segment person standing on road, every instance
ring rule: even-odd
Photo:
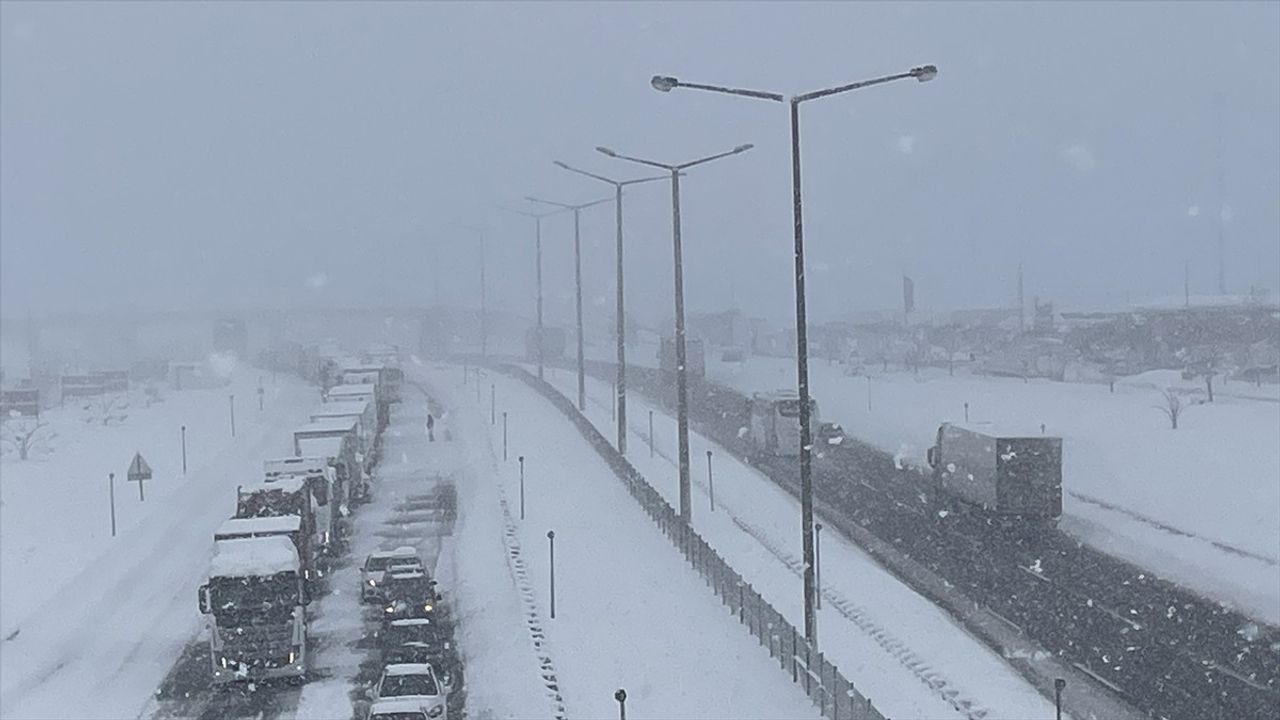
[[[432,414],[428,413],[426,424],[427,431],[429,442],[434,442],[434,419]]]

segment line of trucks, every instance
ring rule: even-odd
[[[304,679],[310,669],[308,609],[316,583],[326,574],[329,560],[346,549],[351,509],[370,497],[370,472],[378,461],[382,434],[388,423],[390,405],[399,401],[401,374],[396,357],[372,352],[359,360],[325,357],[323,376],[333,382],[324,387],[323,402],[293,434],[293,456],[264,460],[262,477],[237,486],[235,513],[217,529],[207,582],[198,589],[198,608],[206,617],[212,680],[215,684],[276,678]]]
[[[1062,512],[1062,439],[983,423],[946,423],[941,424],[927,456],[932,473],[932,507],[942,518],[954,510],[968,510],[1005,521],[1045,524],[1055,522]],[[745,435],[748,451],[754,457],[798,455],[800,447],[799,396],[792,390],[755,393],[747,402]],[[820,422],[817,402],[810,398],[810,425],[815,429],[814,446],[839,445],[845,440],[844,430],[837,424]]]

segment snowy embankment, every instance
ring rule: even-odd
[[[979,718],[1052,716],[1052,706],[994,653],[955,624],[947,614],[897,580],[853,544],[834,531],[821,535],[820,576],[824,600],[818,618],[820,645],[827,656],[888,717]],[[789,493],[696,432],[690,435],[693,494],[693,523],[698,532],[795,626],[803,627],[799,505]],[[678,504],[675,420],[644,398],[632,393],[629,397],[628,459],[674,507]],[[606,437],[615,437],[610,385],[588,377],[588,417]],[[556,369],[547,379],[567,397],[576,397],[576,374]],[[711,450],[716,510],[711,512],[706,453]],[[653,411],[655,452],[649,454],[648,413]]]
[[[266,378],[264,412],[257,405],[258,372],[245,367],[233,373],[229,387],[175,392],[151,407],[132,397],[123,424],[84,423],[82,409],[51,410],[46,419],[57,433],[53,453],[26,461],[5,458],[0,486],[0,605],[5,639],[0,646],[0,714],[9,717],[132,717],[147,702],[185,645],[201,628],[195,593],[207,570],[215,527],[234,512],[236,485],[261,475],[263,458],[290,454],[290,433],[317,401],[314,389],[291,377]],[[141,501],[136,484],[124,480],[133,453],[140,452],[154,470]],[[111,538],[107,472],[116,472],[115,502],[118,537]],[[183,477],[179,427],[187,425],[188,473]],[[228,398],[236,396],[236,438],[230,436]]]
[[[610,469],[560,412],[520,382],[490,372],[483,377],[479,402],[473,385],[460,387],[461,367],[428,373],[433,390],[450,409],[448,419],[472,477],[458,480],[460,514],[457,532],[458,611],[463,618],[459,640],[467,665],[469,714],[481,717],[554,717],[562,711],[569,717],[613,717],[619,712],[613,692],[626,688],[628,718],[817,717],[817,709],[707,588],[632,499]],[[548,531],[555,531],[556,618],[550,618],[550,567]],[[520,519],[519,455],[525,457],[525,520]],[[489,424],[489,387],[492,383],[497,396],[497,424]],[[508,412],[508,455],[503,461],[501,412]],[[537,693],[529,689],[529,678],[543,681]]]

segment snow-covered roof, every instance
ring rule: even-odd
[[[280,516],[247,518],[232,518],[224,522],[215,533],[215,537],[219,535],[248,534],[277,534],[295,532],[301,528],[301,518],[296,515],[284,515]]]
[[[405,618],[391,621],[390,625],[394,627],[404,627],[424,625],[430,625],[434,622],[428,618]]]
[[[1056,436],[1043,434],[1038,425],[1034,427],[1021,427],[1013,425],[979,421],[969,422],[949,422],[945,424],[956,428],[994,438],[1047,438]]]
[[[416,550],[409,546],[401,546],[393,549],[377,551],[370,554],[370,558],[383,558],[406,557],[416,557]]]
[[[357,419],[350,417],[327,417],[304,424],[294,430],[294,435],[306,434],[344,432],[353,431],[357,424]]]
[[[343,437],[304,437],[296,439],[300,452],[305,456],[337,457],[343,452]]]
[[[263,464],[265,475],[269,477],[276,476],[275,482],[279,482],[279,477],[292,475],[307,476],[322,475],[328,467],[328,461],[325,457],[317,456],[305,456],[303,457],[289,457],[265,460]]]
[[[796,391],[787,389],[778,389],[778,390],[759,392],[753,393],[753,399],[765,401],[790,400],[798,399],[798,394]]]
[[[370,706],[369,714],[371,718],[384,714],[388,715],[395,714],[410,714],[425,715],[419,700],[413,697],[379,699]]]
[[[296,547],[289,538],[281,536],[269,537],[219,540],[215,542],[215,554],[210,565],[209,577],[231,577],[270,576],[278,573],[299,570],[300,564]]]
[[[375,393],[373,384],[369,383],[364,383],[360,384],[347,384],[334,386],[328,390],[327,397],[339,397],[367,395],[371,396]]]
[[[286,493],[293,493],[302,490],[305,483],[304,479],[292,476],[285,476],[272,479],[265,479],[259,482],[246,483],[240,486],[240,492],[243,494],[276,490]]]
[[[365,413],[370,404],[369,400],[359,399],[330,402],[322,405],[310,414],[311,421],[315,421],[321,418],[353,416],[360,416]]]
[[[366,363],[356,364],[357,365],[344,366],[340,369],[344,373],[380,372],[384,367],[380,365]]]
[[[383,672],[385,676],[434,674],[434,668],[428,663],[400,663],[386,665]]]
[[[426,574],[419,569],[402,572],[388,573],[391,579],[402,579],[406,580],[409,579],[426,578]]]

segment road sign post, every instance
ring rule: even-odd
[[[519,479],[520,515],[520,519],[525,520],[525,504],[524,500],[525,496],[524,487],[524,456],[522,455],[518,457],[519,467]]]
[[[112,537],[116,537],[116,520],[114,500],[114,473],[109,473],[109,489],[110,509],[111,531]]]
[[[508,458],[508,415],[506,411],[502,412],[503,424],[503,457],[504,463]]]
[[[260,379],[260,383],[257,389],[257,393],[259,402],[259,408],[260,412],[264,410],[264,397],[265,391],[262,385]]]
[[[556,615],[555,606],[555,590],[554,539],[555,535],[554,531],[548,531],[547,536],[549,543],[550,581],[550,615],[551,619],[555,619]]]
[[[136,453],[127,471],[127,480],[138,482],[140,501],[145,501],[144,490],[144,481],[152,479],[152,470],[140,453]]]
[[[187,460],[186,437],[186,425],[181,425],[181,443],[182,465],[182,469],[184,476],[187,472]]]
[[[234,402],[234,394],[229,396],[230,425],[231,437],[235,438],[235,425]]]

